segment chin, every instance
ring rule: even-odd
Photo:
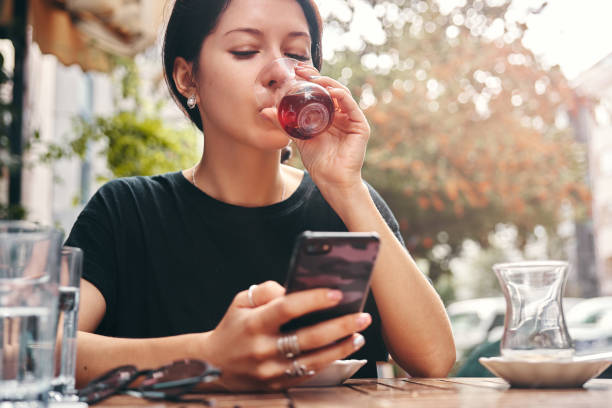
[[[280,149],[284,147],[289,143],[290,139],[288,135],[282,130],[275,126],[270,126],[272,127],[259,128],[254,132],[250,135],[249,139],[253,141],[254,145],[258,146],[264,149],[276,150]]]
[[[267,150],[277,150],[281,149],[286,146],[289,142],[289,137],[284,131],[278,130],[272,131],[265,131],[260,134],[258,138],[257,145]]]

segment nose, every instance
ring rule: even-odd
[[[280,58],[271,62],[263,68],[261,77],[260,78],[261,84],[265,87],[273,90],[281,87],[289,81],[295,78],[295,68],[297,61],[287,58]]]

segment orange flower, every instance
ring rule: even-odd
[[[418,199],[418,204],[423,210],[427,210],[429,207],[429,201],[427,197],[421,196]]]
[[[446,194],[448,198],[452,201],[456,200],[458,196],[458,189],[456,184],[454,180],[448,180],[445,185]]]
[[[434,194],[432,197],[432,204],[435,210],[439,212],[442,212],[444,208],[444,204],[442,200],[437,196],[439,195]]]
[[[427,249],[430,249],[433,245],[434,242],[432,238],[428,237],[425,237],[422,241],[423,247]]]

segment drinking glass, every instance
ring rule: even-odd
[[[280,58],[270,62],[260,71],[255,82],[255,98],[260,110],[276,106],[278,120],[283,130],[292,137],[300,139],[309,139],[323,132],[331,125],[334,115],[334,102],[328,91],[323,87],[317,84],[303,80],[297,79],[295,71],[298,61],[290,58]]]
[[[503,336],[501,342],[501,353],[504,357],[517,359],[536,360],[565,359],[573,357],[574,351],[565,321],[561,300],[567,277],[568,263],[559,261],[533,261],[524,262],[497,264],[493,266],[503,291],[506,301],[506,312]]]
[[[27,401],[44,400],[50,387],[53,374],[53,347],[56,335],[56,313],[58,294],[60,250],[62,242],[63,234],[57,230],[22,221],[0,221],[0,401]]]
[[[80,282],[82,271],[83,253],[81,249],[75,247],[63,246],[61,254],[61,261],[59,285],[58,319],[61,336],[57,335],[60,340],[56,347],[56,362],[58,353],[60,358],[56,371],[57,375],[53,380],[53,390],[49,393],[52,399],[58,401],[78,401],[75,386],[76,348],[76,338],[78,323],[79,297]]]

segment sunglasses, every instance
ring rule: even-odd
[[[218,378],[221,373],[219,369],[205,362],[199,360],[183,359],[153,370],[139,370],[133,365],[120,366],[93,380],[86,386],[78,391],[79,400],[92,405],[117,394],[126,394],[142,398],[156,400],[165,400],[181,402],[197,402],[212,406],[212,401],[204,399],[184,399],[180,397],[189,392],[198,384],[212,381]],[[136,387],[130,388],[131,384],[137,379],[144,376],[146,378]]]

